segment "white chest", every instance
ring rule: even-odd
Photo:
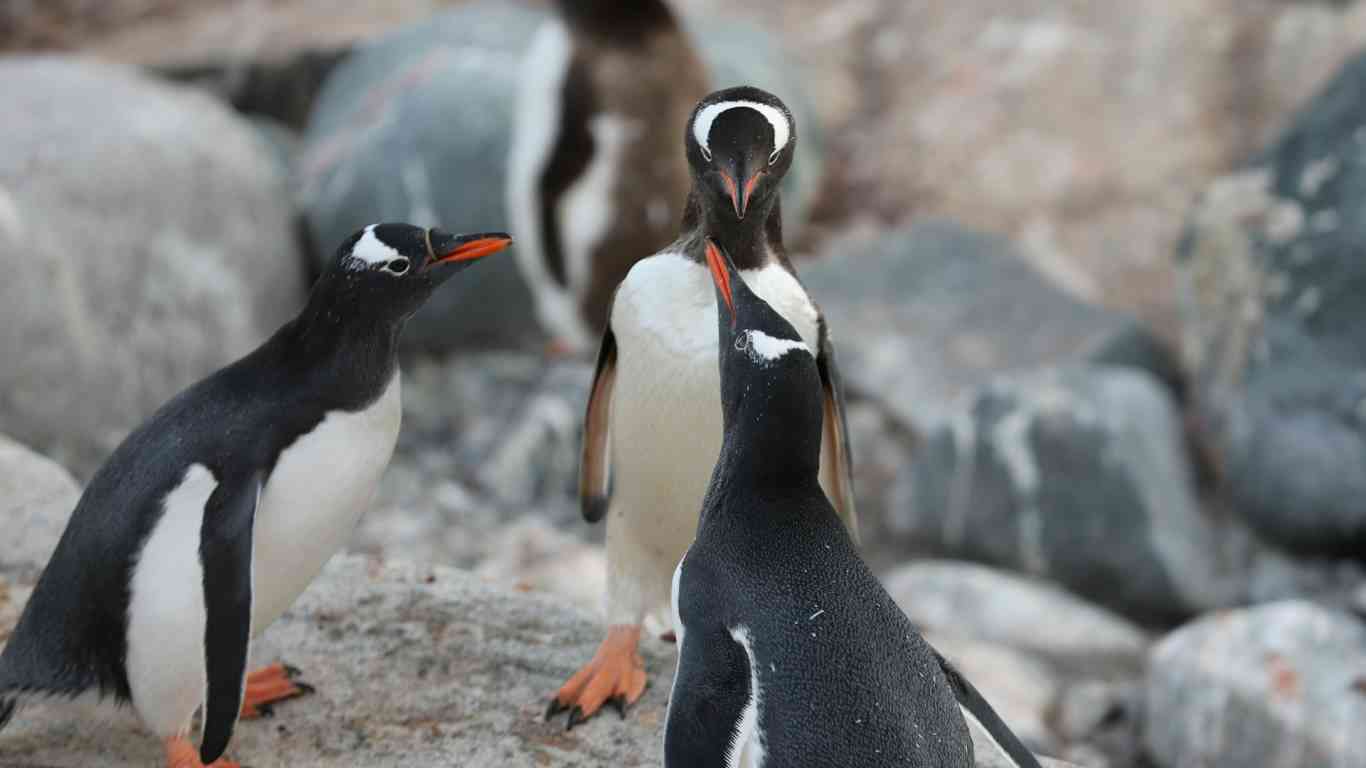
[[[636,264],[618,290],[611,321],[618,345],[617,383],[613,398],[612,426],[614,498],[640,505],[637,509],[658,509],[662,518],[678,518],[684,537],[692,536],[698,509],[721,443],[721,424],[717,351],[718,331],[715,289],[708,268],[677,253],[661,253]],[[814,349],[819,331],[816,309],[794,277],[776,264],[761,269],[741,271],[746,284],[793,324],[804,340]]]
[[[259,633],[289,607],[315,577],[329,558],[344,546],[361,514],[371,505],[378,482],[391,457],[399,431],[401,416],[401,383],[397,371],[384,393],[366,409],[358,412],[331,412],[312,430],[283,451],[262,492],[255,522],[253,569],[253,633]]]

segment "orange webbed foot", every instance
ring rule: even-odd
[[[201,762],[198,749],[185,738],[169,738],[164,741],[167,768],[241,768],[239,763],[222,758],[207,766]]]
[[[280,663],[276,663],[249,673],[240,718],[251,719],[273,715],[273,704],[289,699],[298,697],[313,692],[312,687],[297,680],[298,670]]]
[[[567,730],[589,719],[610,702],[623,718],[626,708],[640,699],[647,685],[647,677],[638,648],[642,628],[638,625],[616,625],[611,627],[592,660],[563,685],[549,704],[546,714],[547,719],[565,711],[569,712]]]

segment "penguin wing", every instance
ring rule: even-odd
[[[582,514],[586,521],[594,523],[602,519],[610,502],[611,488],[610,445],[609,441],[611,400],[615,382],[617,350],[614,334],[609,322],[601,342],[594,379],[587,406],[580,471],[580,494]]]
[[[718,625],[710,628],[688,628],[680,637],[679,659],[669,703],[665,734],[665,768],[686,768],[727,765],[734,741],[740,735],[742,718],[751,696],[749,688],[751,677],[747,652],[724,628]]]
[[[203,732],[200,751],[202,762],[207,765],[218,759],[227,748],[241,709],[251,629],[252,595],[252,564],[254,519],[262,483],[260,472],[234,482],[225,482],[211,495],[205,506],[200,548],[203,572],[206,615],[205,664],[208,690],[203,714]]]
[[[932,649],[935,659],[943,672],[960,708],[986,731],[998,748],[1005,753],[1016,768],[1042,768],[1037,759],[1009,728],[985,699],[961,673],[936,650]]]
[[[856,543],[860,541],[858,519],[854,498],[850,444],[845,416],[845,402],[842,381],[826,322],[822,315],[819,324],[819,351],[817,362],[824,393],[824,429],[821,474],[822,482],[832,495],[831,501]]]

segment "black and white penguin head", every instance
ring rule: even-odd
[[[793,326],[769,304],[750,290],[728,255],[714,240],[708,238],[705,245],[708,265],[716,289],[718,309],[718,347],[723,411],[727,424],[740,423],[776,432],[779,440],[815,439],[819,445],[823,414],[823,393],[815,356]]]
[[[778,195],[780,182],[792,163],[797,138],[795,122],[789,109],[776,96],[755,87],[743,86],[714,92],[699,103],[691,116],[685,140],[688,159],[696,188],[708,198],[708,204],[715,210],[729,210],[739,220],[754,216],[764,221]]]
[[[436,228],[426,229],[403,223],[382,223],[368,226],[356,232],[340,245],[332,264],[319,279],[317,290],[325,294],[346,296],[347,300],[402,320],[415,312],[440,284],[480,259],[507,248],[512,242],[510,236],[502,233],[455,235]]]

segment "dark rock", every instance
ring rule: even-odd
[[[507,228],[504,182],[520,60],[536,28],[546,19],[545,11],[487,0],[469,3],[361,45],[327,77],[309,121],[299,168],[300,198],[313,238],[320,248],[330,248],[350,231],[373,221],[399,219],[427,226],[438,224],[453,231],[483,231]],[[530,346],[545,340],[514,258],[505,254],[451,282],[423,308],[404,337],[410,347],[436,351],[474,347]],[[768,35],[756,28],[708,20],[694,36],[706,61],[728,81],[742,79],[777,90],[796,112],[801,137],[796,168],[784,188],[784,218],[790,229],[799,230],[822,169],[820,131],[797,87],[798,80]],[[319,250],[314,258],[327,259],[331,251]]]
[[[883,581],[891,595],[921,631],[958,635],[1010,647],[1038,655],[1066,672],[1112,674],[1116,672],[1140,670],[1149,640],[1143,630],[1124,619],[1045,582],[971,563],[926,560],[909,564],[884,575]]]
[[[1294,768],[1366,765],[1366,732],[1360,728],[1366,697],[1356,685],[1366,671],[1366,626],[1356,617],[1303,602],[1284,602],[1206,617],[1169,635],[1153,650],[1146,687],[1145,746],[1150,757],[1161,768],[1275,766]]]
[[[1135,369],[1082,367],[998,377],[963,398],[949,415],[934,426],[894,490],[890,523],[909,550],[984,562],[1050,579],[1082,596],[1143,622],[1166,623],[1236,600],[1241,593],[1242,562],[1225,562],[1224,526],[1201,510],[1194,496],[1181,437],[1180,422],[1167,391],[1150,376]]]
[[[60,57],[15,57],[0,61],[0,92],[6,93],[7,117],[0,124],[0,268],[9,278],[0,282],[0,421],[7,432],[74,469],[78,476],[87,476],[130,429],[182,388],[252,348],[296,312],[303,299],[305,274],[294,247],[286,185],[264,144],[247,123],[207,95],[150,80],[118,66]]]
[[[1164,346],[1129,316],[1079,302],[1034,271],[1004,239],[967,230],[944,220],[922,220],[909,229],[876,236],[853,235],[840,238],[827,247],[827,258],[801,266],[802,278],[829,318],[847,383],[860,395],[883,402],[908,425],[923,431],[949,411],[953,398],[996,372],[1046,365],[1094,361],[1137,368],[1177,385],[1176,365]]]
[[[1178,257],[1182,286],[1187,366],[1196,373],[1201,424],[1218,462],[1231,505],[1269,539],[1296,552],[1363,557],[1366,543],[1366,473],[1366,345],[1361,343],[1366,330],[1366,262],[1359,257],[1366,245],[1366,223],[1358,213],[1366,203],[1366,55],[1352,62],[1304,111],[1284,136],[1242,171],[1214,182],[1194,213]]]

